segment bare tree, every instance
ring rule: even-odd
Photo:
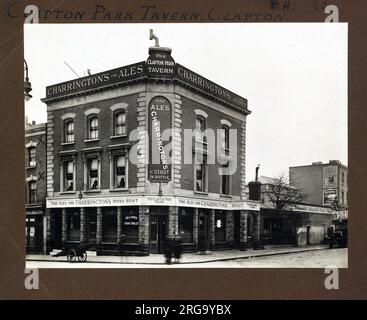
[[[274,208],[278,211],[285,209],[289,204],[300,203],[305,202],[304,196],[300,192],[297,188],[289,184],[289,179],[287,175],[283,172],[276,177],[272,179],[272,183],[269,183],[269,188],[265,192],[271,203]]]

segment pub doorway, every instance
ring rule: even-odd
[[[209,215],[207,211],[208,210],[202,209],[200,210],[199,211],[199,218],[198,239],[198,251],[200,251],[204,252],[209,249]]]
[[[163,254],[165,251],[165,243],[167,234],[168,226],[168,207],[153,207],[150,211],[150,252],[153,253]]]

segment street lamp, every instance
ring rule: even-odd
[[[28,66],[26,61],[24,58],[24,70],[26,74],[25,76],[24,87],[24,96],[26,101],[28,101],[32,98],[32,94],[31,96],[30,91],[32,91],[31,83],[30,83],[28,75]]]

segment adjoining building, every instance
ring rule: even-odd
[[[260,237],[259,222],[260,202],[246,199],[245,169],[246,163],[246,120],[249,113],[247,100],[175,62],[169,48],[151,47],[147,60],[130,65],[46,87],[46,97],[41,100],[47,104],[47,250],[67,248],[79,243],[96,242],[98,254],[146,254],[163,252],[167,236],[180,235],[185,251],[214,250],[226,248],[248,248],[248,235],[255,239]],[[193,132],[189,138],[185,135],[186,131]],[[211,129],[214,135],[210,136],[207,129]]]
[[[261,199],[260,220],[260,243],[267,245],[293,245],[302,246],[323,243],[327,235],[327,231],[332,222],[333,217],[331,208],[318,205],[313,205],[302,200],[298,190],[294,185],[286,183],[282,178],[274,178],[261,176],[253,182],[249,182],[249,198],[254,200]]]
[[[42,253],[46,252],[46,218],[45,214],[46,190],[46,124],[37,124],[33,122],[31,124],[26,122],[25,131],[25,151],[26,171],[25,173],[26,215],[25,219],[26,223],[26,253]]]
[[[348,209],[348,168],[339,161],[337,160],[330,160],[329,163],[315,162],[310,165],[289,167],[289,174],[290,182],[296,187],[297,187],[304,196],[308,203],[324,206],[328,206],[340,209]]]

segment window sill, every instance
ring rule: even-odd
[[[38,167],[35,165],[31,165],[33,166],[27,166],[26,169],[34,169]]]
[[[88,194],[89,193],[101,193],[101,190],[99,189],[97,190],[87,190],[83,192],[86,193]]]
[[[129,192],[131,191],[127,188],[115,188],[113,189],[109,189],[110,192],[126,192],[124,193]]]
[[[76,191],[64,191],[60,192],[60,195],[67,194],[76,194]]]
[[[73,145],[76,143],[74,142],[65,142],[61,143],[62,146]]]
[[[202,191],[194,191],[194,194],[208,195],[208,192]]]
[[[85,139],[84,141],[85,143],[92,142],[96,142],[100,140],[98,139]]]
[[[127,134],[124,134],[120,135],[116,135],[110,136],[110,139],[114,139],[123,138],[127,137]]]
[[[234,196],[227,194],[220,194],[220,197],[228,198],[232,198]]]

